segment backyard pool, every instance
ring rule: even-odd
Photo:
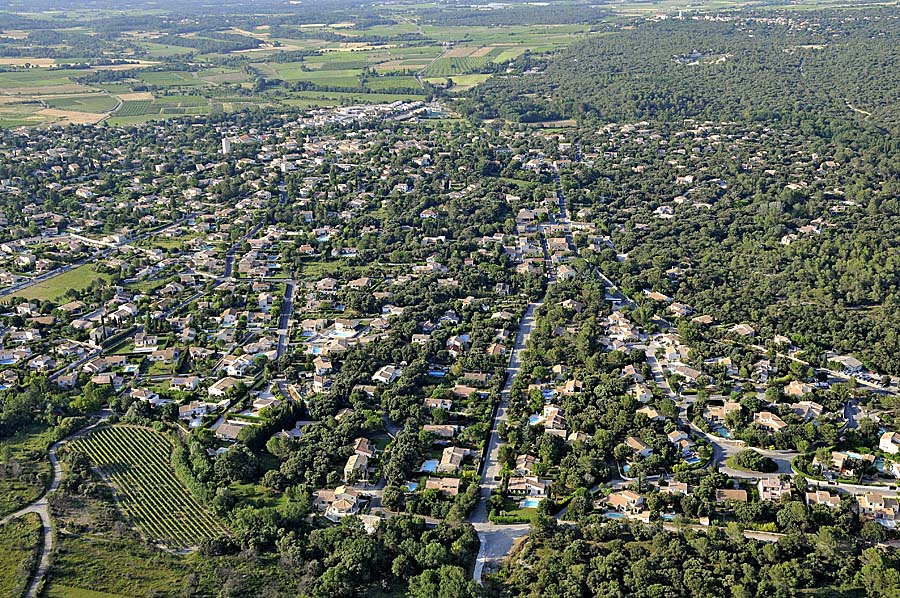
[[[431,459],[425,461],[420,468],[420,471],[431,473],[435,472],[440,460],[435,459]]]
[[[529,416],[528,420],[530,425],[536,425],[543,419],[541,415],[535,414]]]
[[[540,500],[539,498],[532,497],[528,497],[523,500],[519,503],[520,508],[536,508],[539,506]]]
[[[604,514],[604,516],[611,519],[616,519],[616,520],[625,518],[623,513],[615,512],[608,512]]]

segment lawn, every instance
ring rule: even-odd
[[[172,443],[169,439],[152,429],[133,426],[116,425],[99,429],[73,442],[71,448],[85,453],[115,490],[119,507],[134,526],[151,542],[160,542],[172,548],[187,548],[199,545],[202,540],[229,533],[193,496],[177,477],[171,466]]]
[[[52,301],[57,302],[64,298],[66,291],[71,288],[78,290],[82,290],[89,287],[95,280],[102,279],[106,281],[110,279],[109,275],[99,273],[93,264],[85,264],[16,292],[13,296],[44,301]]]
[[[0,527],[0,596],[14,597],[23,595],[24,591],[32,573],[40,545],[41,522],[37,514],[32,513],[22,517],[18,518]]]
[[[0,517],[15,511],[31,503],[43,493],[46,484],[43,480],[49,478],[50,468],[47,452],[54,439],[53,429],[39,425],[34,425],[21,430],[15,435],[0,441]]]

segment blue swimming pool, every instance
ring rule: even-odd
[[[615,512],[608,512],[604,514],[604,516],[611,519],[622,519],[625,517],[623,513]]]
[[[543,416],[536,414],[534,414],[529,416],[528,420],[530,425],[534,425],[538,424],[541,420]]]
[[[540,500],[539,498],[532,497],[528,497],[523,500],[519,503],[520,508],[536,508],[539,506]]]
[[[420,471],[431,473],[435,472],[440,460],[435,459],[431,459],[425,461],[420,468]]]

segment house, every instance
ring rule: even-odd
[[[779,417],[779,416],[767,411],[763,411],[754,415],[753,423],[757,424],[774,432],[779,432],[788,425]]]
[[[895,519],[900,509],[897,498],[893,497],[888,497],[880,493],[868,492],[858,500],[860,513],[869,519],[872,519],[886,527],[894,528],[895,524]]]
[[[629,436],[624,443],[635,453],[644,458],[648,457],[653,453],[653,449],[641,440],[633,436]]]
[[[645,502],[642,496],[630,490],[624,490],[610,494],[606,501],[609,507],[617,511],[637,514],[643,510]]]
[[[790,405],[791,411],[805,421],[813,420],[821,416],[824,411],[824,406],[816,402],[810,401],[800,401]]]
[[[548,483],[535,477],[530,476],[526,477],[510,477],[508,481],[507,492],[511,494],[522,494],[533,497],[545,497]]]
[[[525,476],[533,473],[537,460],[534,456],[524,454],[517,456],[514,472],[518,475]]]
[[[639,409],[635,412],[638,414],[642,414],[652,421],[656,422],[665,421],[665,417],[654,408],[652,407],[646,406]]]
[[[761,500],[766,500],[775,502],[779,501],[785,496],[790,496],[791,490],[791,484],[776,478],[763,478],[757,483],[757,487],[759,494]]]
[[[451,497],[457,496],[459,494],[461,479],[452,477],[440,478],[442,477],[428,477],[426,481],[425,488],[427,490],[436,490],[445,495]]]
[[[377,383],[386,384],[390,384],[400,377],[402,370],[398,367],[391,365],[382,366],[372,377],[372,380]]]
[[[448,411],[452,408],[452,400],[448,399],[426,398],[424,402],[424,408],[429,410],[440,409]]]
[[[879,442],[879,449],[892,455],[900,452],[900,434],[890,431],[886,431],[881,436]]]
[[[171,379],[170,384],[170,388],[189,392],[197,389],[200,381],[199,376],[176,376]]]
[[[325,517],[334,522],[338,522],[343,518],[350,515],[355,515],[359,509],[359,493],[355,489],[345,486],[339,486],[333,491],[329,491],[323,490],[318,493],[316,500],[319,504],[325,503],[327,506],[325,513]]]
[[[704,409],[704,418],[713,423],[725,423],[728,414],[741,411],[741,407],[740,403],[725,400],[720,403],[722,404],[716,404],[711,400]]]
[[[471,452],[467,449],[458,447],[447,447],[443,450],[441,459],[435,470],[440,473],[458,473],[461,469],[463,460]]]
[[[716,502],[720,504],[728,502],[747,502],[748,499],[746,490],[740,489],[718,489],[716,492]]]
[[[233,442],[237,441],[239,433],[246,425],[229,421],[225,421],[218,426],[214,432],[216,437],[221,440],[229,442]]]
[[[357,479],[364,480],[368,478],[368,458],[365,454],[353,453],[348,459],[344,468],[344,480],[347,481],[353,479],[354,473],[356,471]]]
[[[323,376],[331,373],[333,369],[332,361],[327,357],[321,356],[321,355],[316,357],[313,361],[314,370],[316,375]]]
[[[198,401],[192,401],[186,405],[179,406],[179,419],[185,420],[189,420],[206,415],[212,411],[215,407],[215,405]]]
[[[368,438],[362,437],[354,439],[353,448],[354,453],[370,458],[374,457],[375,451],[375,447]]]
[[[805,493],[805,501],[808,506],[811,506],[817,504],[825,505],[832,508],[839,508],[841,503],[839,496],[830,493],[830,492],[822,490],[817,490]]]
[[[690,436],[683,431],[679,430],[674,430],[666,435],[670,443],[677,444],[685,440],[690,441]]]
[[[793,380],[783,388],[784,394],[790,397],[801,397],[812,392],[814,389],[813,385],[801,382],[796,380]]]
[[[453,425],[439,425],[429,424],[422,427],[423,431],[431,433],[440,438],[449,439],[454,437],[458,427]]]
[[[207,391],[209,396],[214,397],[223,397],[232,389],[238,385],[239,381],[229,376],[217,381],[209,387]]]

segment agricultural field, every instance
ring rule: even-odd
[[[78,94],[76,95],[70,95],[46,97],[42,98],[47,106],[54,109],[90,113],[104,113],[113,110],[118,104],[117,99],[109,95],[101,94]]]
[[[36,500],[43,492],[50,475],[50,467],[47,452],[54,439],[53,429],[42,426],[33,426],[22,430],[13,436],[0,441],[0,518],[21,508]]]
[[[93,264],[85,264],[45,280],[14,293],[13,296],[44,301],[58,301],[63,298],[68,289],[83,289],[89,287],[92,282],[99,279],[108,280],[109,276],[98,272]]]
[[[72,443],[72,449],[84,452],[106,480],[114,487],[120,509],[141,534],[153,542],[159,542],[170,548],[187,548],[196,546],[203,540],[229,533],[190,493],[176,476],[170,464],[172,445],[167,438],[151,429],[132,426],[112,426],[100,429]]]
[[[31,513],[0,526],[0,596],[18,597],[23,594],[31,575],[40,546],[42,525],[37,514]]]

